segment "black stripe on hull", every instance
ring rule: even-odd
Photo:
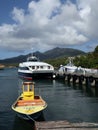
[[[32,73],[26,73],[18,72],[19,77],[21,78],[28,79],[32,79],[30,80],[35,79],[40,79],[49,78],[53,78],[53,73],[36,73],[30,74]]]
[[[30,115],[29,115],[17,113],[18,117],[25,120],[30,120],[34,121],[38,120],[41,116],[42,114],[43,116],[43,111],[41,111],[34,114]]]

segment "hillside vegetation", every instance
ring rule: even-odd
[[[85,54],[85,52],[75,49],[67,48],[57,48],[59,47],[55,48],[51,50],[47,51],[43,53],[42,53],[38,51],[33,53],[34,55],[38,57],[41,61],[48,60],[50,61],[54,59],[55,60],[57,60],[57,58],[67,57],[71,56],[75,56]],[[31,54],[26,54],[28,55],[22,55],[15,57],[7,59],[1,60],[0,61],[1,64],[7,65],[10,66],[8,65],[18,66],[19,63],[22,62],[26,61],[27,57]],[[62,63],[62,59],[60,59],[61,61]]]
[[[94,51],[95,52],[80,55],[76,56],[73,57],[73,62],[76,66],[80,66],[86,68],[94,68],[98,69],[98,46],[97,46]],[[66,65],[68,62],[68,57],[64,56],[66,57],[57,58],[48,60],[44,60],[47,62],[51,64],[56,67],[59,67],[62,63],[62,65]]]
[[[87,68],[97,68],[98,70],[98,46],[97,46],[94,51],[95,52],[86,53],[82,51],[74,49],[66,48],[58,48],[58,47],[51,50],[47,51],[43,53],[36,51],[38,52],[32,53],[36,56],[42,61],[44,61],[52,65],[56,68],[58,68],[62,63],[62,65],[66,65],[68,62],[68,57],[73,57],[73,63],[77,66],[79,66]],[[5,65],[8,66],[18,66],[19,63],[25,61],[26,61],[27,58],[30,54],[26,55],[23,55],[16,57],[11,58],[3,60],[0,60],[0,63]]]
[[[88,68],[97,68],[98,70],[98,46],[97,46],[94,51],[94,52],[86,54],[87,55],[83,55],[79,57],[77,57],[74,59],[74,63],[78,66],[80,66]]]

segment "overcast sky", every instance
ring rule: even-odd
[[[92,51],[93,51],[98,44],[98,0],[32,0],[0,0],[0,54],[0,59],[5,58],[13,57],[15,56],[27,54],[31,52],[39,51],[43,52],[52,49],[56,47],[64,47],[64,48],[68,47],[82,50],[87,52]]]

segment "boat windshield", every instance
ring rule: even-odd
[[[39,61],[37,57],[33,56],[31,57],[29,57],[28,56],[27,61],[31,61],[35,62]]]
[[[25,84],[24,87],[24,91],[28,91],[28,88]]]
[[[24,100],[28,100],[32,99],[33,101],[34,97],[34,83],[30,82],[24,82],[23,85],[23,98]]]
[[[34,84],[28,82],[27,84],[27,82],[23,84],[23,91],[25,92],[34,91]]]
[[[33,89],[34,89],[32,85],[29,86],[29,91],[33,91]]]

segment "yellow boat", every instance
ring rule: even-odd
[[[21,94],[12,106],[12,109],[16,112],[17,112],[19,116],[25,119],[30,119],[34,120],[39,118],[39,117],[42,113],[43,110],[47,107],[47,103],[43,100],[41,96],[37,95],[34,94],[34,83],[32,82],[23,82],[22,87],[22,92]]]

